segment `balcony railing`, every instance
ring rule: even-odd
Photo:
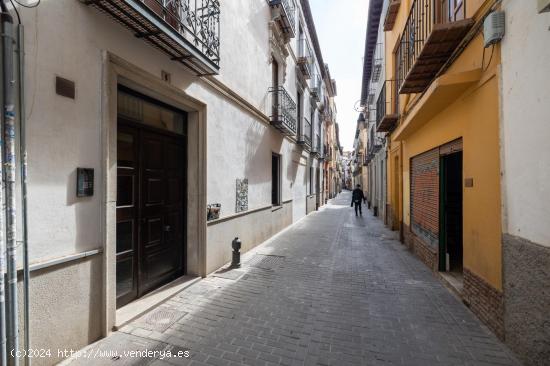
[[[313,141],[313,145],[311,151],[313,153],[317,155],[318,156],[320,156],[322,147],[321,146],[321,141],[320,136],[317,132]]]
[[[285,36],[289,38],[294,38],[296,33],[295,30],[295,9],[293,1],[289,0],[269,0],[270,7],[278,14],[274,14],[274,18],[278,21]]]
[[[384,46],[382,43],[378,43],[375,48],[374,53],[373,63],[372,65],[371,82],[377,83],[382,73],[383,62],[384,58]]]
[[[332,152],[329,146],[330,145],[324,144],[323,149],[323,155],[326,161],[332,161]]]
[[[376,104],[376,128],[377,132],[389,132],[393,130],[398,119],[397,94],[395,80],[386,80],[384,83]]]
[[[382,148],[382,144],[383,140],[375,133],[375,129],[373,127],[370,131],[367,145],[367,155],[373,156]]]
[[[297,108],[296,104],[286,90],[281,86],[277,87],[271,87],[268,92],[271,97],[272,111],[270,118],[272,125],[286,135],[296,135],[297,123]]]
[[[474,24],[472,19],[457,20],[455,13],[454,19],[449,19],[449,13],[444,7],[445,3],[438,0],[415,0],[412,6],[400,40],[397,52],[398,62],[398,78],[399,92],[403,94],[421,92],[425,90],[453,53],[462,40]]]
[[[137,38],[141,38],[167,54],[174,60],[182,63],[198,75],[218,74],[220,62],[220,6],[218,0],[80,0],[86,4],[95,7],[108,14],[120,23],[131,30]]]
[[[318,74],[314,74],[314,75],[311,80],[311,96],[318,102],[320,101],[321,91],[321,78]]]
[[[306,118],[304,116],[303,123],[303,131],[302,129],[301,134],[298,138],[298,142],[303,145],[305,145],[309,150],[311,147],[311,143],[312,143],[311,139],[312,133],[312,125],[310,121]]]
[[[333,121],[334,123],[334,114],[331,107],[329,106],[328,105],[323,114],[323,120],[329,124],[331,124]]]
[[[302,38],[298,40],[298,54],[297,63],[302,73],[306,79],[311,78],[312,74],[313,57],[313,53],[309,44],[306,38]]]

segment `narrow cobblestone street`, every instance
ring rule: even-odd
[[[357,219],[349,205],[350,194],[345,192],[320,211],[307,217],[294,226],[244,256],[242,269],[219,273],[204,279],[118,332],[90,347],[88,351],[159,350],[189,350],[191,358],[149,359],[116,358],[74,360],[73,364],[156,365],[368,365],[517,365],[515,358],[461,302],[445,288],[433,274],[398,242],[396,233],[388,231],[381,222],[365,209],[364,216]]]

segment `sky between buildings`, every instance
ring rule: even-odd
[[[336,99],[338,112],[337,118],[340,128],[340,141],[345,150],[352,150],[358,114],[353,107],[360,98],[364,48],[369,0],[309,0],[313,15],[317,32],[323,55],[324,62],[328,63],[332,77],[336,79],[338,95]]]

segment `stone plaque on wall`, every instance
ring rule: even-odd
[[[244,212],[248,210],[248,179],[247,178],[243,179],[236,179],[236,213]]]

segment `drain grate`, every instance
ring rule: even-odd
[[[252,267],[263,269],[270,270],[274,268],[283,264],[285,257],[283,256],[255,254],[246,264],[247,266]]]
[[[145,315],[136,322],[140,327],[154,331],[163,332],[169,328],[181,318],[187,314],[186,312],[182,312],[164,308],[160,308],[150,313]]]

